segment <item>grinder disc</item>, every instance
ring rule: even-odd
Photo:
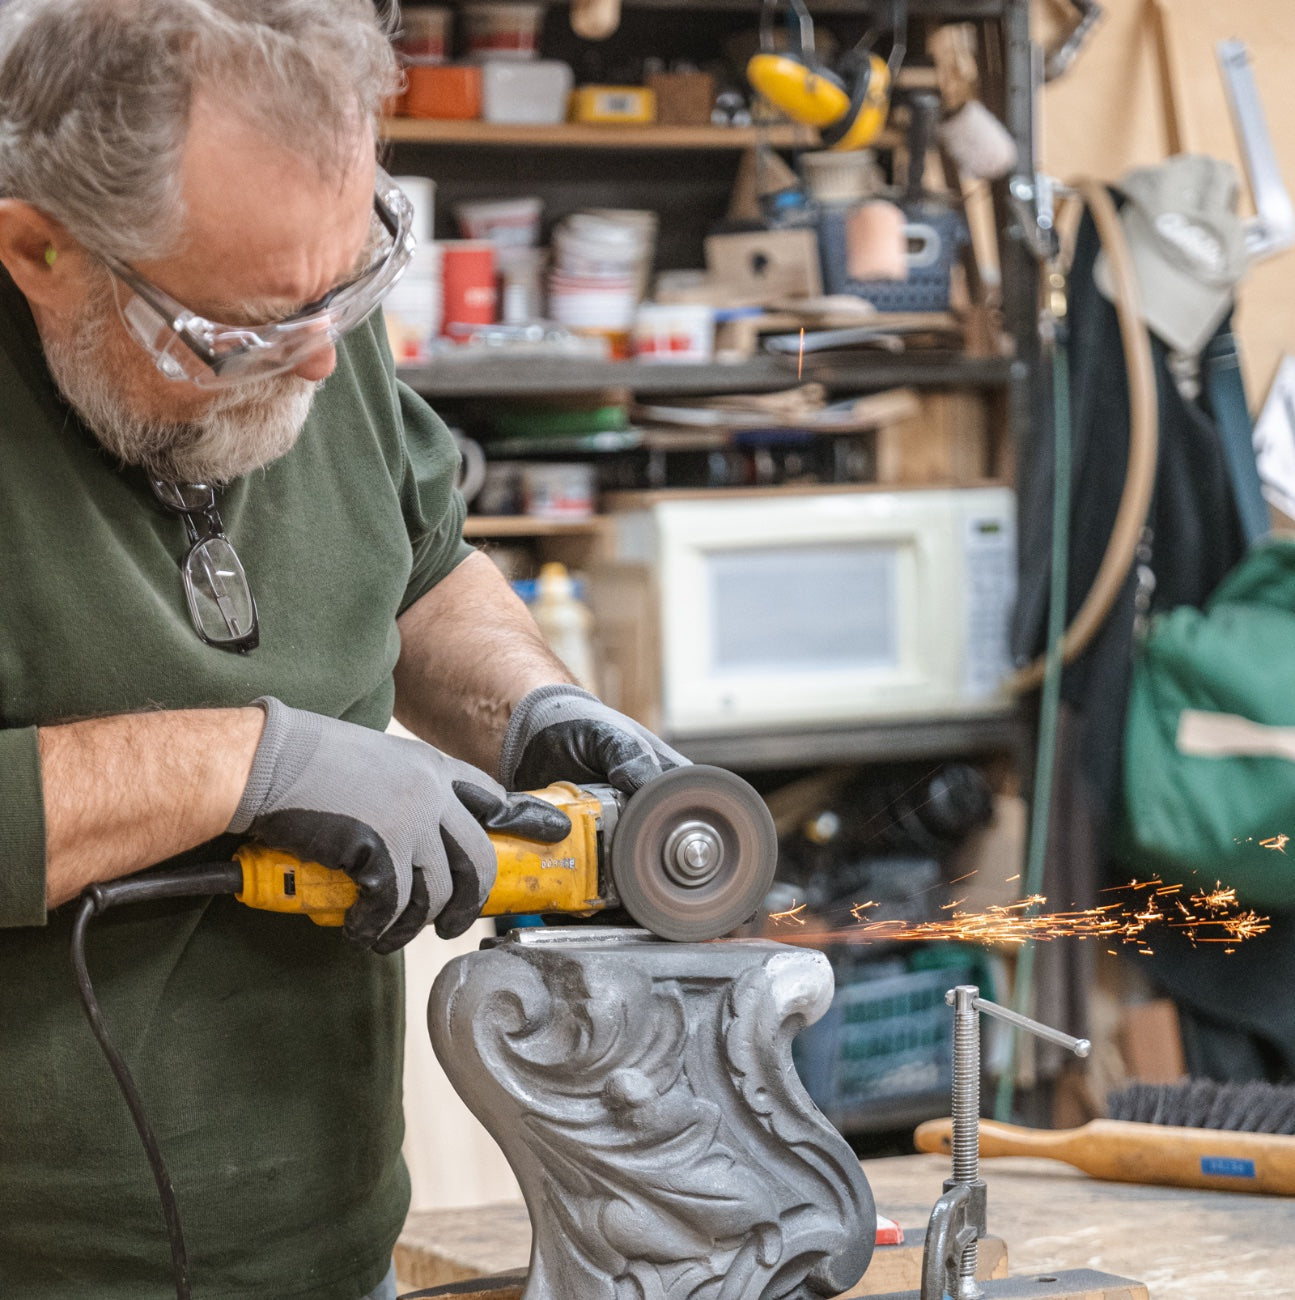
[[[702,941],[726,934],[755,913],[771,884],[777,861],[777,840],[773,820],[765,803],[751,786],[729,771],[701,764],[671,769],[632,796],[621,813],[611,844],[611,875],[621,903],[637,923],[667,940]]]

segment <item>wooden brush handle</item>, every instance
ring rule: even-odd
[[[1295,1136],[1183,1128],[1100,1119],[1075,1129],[1040,1130],[982,1120],[980,1124],[980,1153],[982,1157],[1031,1156],[1061,1160],[1097,1178],[1106,1180],[1295,1196]],[[950,1153],[952,1140],[952,1120],[940,1119],[921,1124],[913,1137],[919,1152]]]

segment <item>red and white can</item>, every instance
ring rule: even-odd
[[[491,324],[497,320],[497,295],[495,253],[494,245],[484,239],[443,242],[442,280],[443,296],[442,335],[461,341],[471,332],[472,327]]]

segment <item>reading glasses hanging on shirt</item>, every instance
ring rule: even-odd
[[[150,477],[149,482],[155,497],[165,509],[184,518],[191,545],[180,566],[192,624],[203,642],[214,647],[245,653],[259,645],[259,626],[256,605],[241,562],[224,531],[213,486],[202,483],[179,483]]]
[[[207,389],[219,389],[289,371],[363,322],[376,308],[406,268],[415,247],[412,204],[380,167],[376,174],[373,219],[363,272],[288,317],[262,325],[225,325],[199,316],[128,266],[104,256],[99,259],[111,273],[118,313],[132,337],[149,353],[160,372],[169,379]]]

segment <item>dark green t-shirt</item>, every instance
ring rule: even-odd
[[[46,914],[43,816],[35,728],[41,724],[142,709],[245,705],[259,695],[377,728],[391,718],[398,614],[463,559],[462,502],[452,486],[457,454],[442,422],[395,378],[379,319],[347,337],[295,449],[221,493],[220,510],[259,604],[261,645],[246,657],[203,645],[190,625],[179,566],[188,544],[183,521],[157,507],[141,473],[116,466],[55,394],[25,302],[0,271],[0,1295],[18,1300],[160,1300],[174,1295],[166,1238],[153,1180],[124,1103],[80,1013],[68,957],[73,903]],[[109,1027],[135,1075],[175,1182],[196,1298],[355,1300],[381,1281],[408,1204],[408,1178],[401,1159],[402,962],[371,954],[303,918],[259,913],[227,899],[116,908],[90,927],[89,965]],[[190,859],[227,858],[230,844],[218,841]]]

